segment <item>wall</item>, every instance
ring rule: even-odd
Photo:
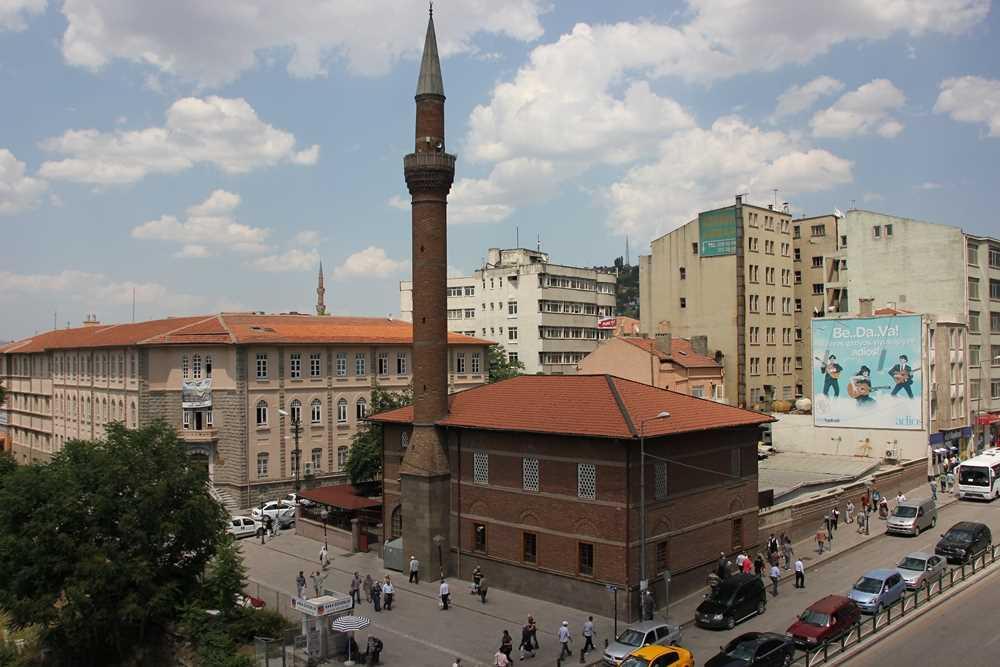
[[[779,451],[788,451],[830,455],[865,456],[864,443],[871,445],[866,456],[876,459],[882,458],[887,448],[898,447],[902,459],[909,461],[926,458],[928,451],[928,431],[886,430],[859,428],[814,427],[812,414],[774,414],[778,421],[771,425],[773,446]]]
[[[616,336],[602,343],[578,364],[578,372],[582,374],[598,374],[605,373],[648,385],[660,386],[659,359]]]
[[[802,336],[796,340],[796,365],[803,370],[799,375],[804,397],[812,396],[812,375],[809,371],[811,358],[811,329],[810,322],[816,309],[821,313],[826,313],[826,291],[822,289],[819,295],[813,294],[812,284],[826,284],[832,269],[832,262],[841,260],[827,257],[837,252],[839,241],[838,217],[831,215],[812,217],[793,220],[793,228],[798,227],[798,238],[793,238],[793,252],[796,248],[801,256],[798,261],[793,260],[793,278],[795,271],[799,271],[801,277],[794,290],[794,297],[800,300],[801,310],[795,315],[795,326]],[[825,235],[814,237],[812,228],[818,225],[824,225]],[[819,267],[813,267],[813,257],[820,257],[824,260]],[[847,271],[843,270],[838,277],[846,284]]]

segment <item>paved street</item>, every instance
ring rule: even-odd
[[[1000,570],[946,601],[932,613],[927,614],[896,631],[890,632],[887,638],[850,661],[851,667],[885,667],[889,665],[939,665],[954,664],[963,667],[991,667],[1000,663],[1000,632],[995,615],[997,588],[1000,584]]]

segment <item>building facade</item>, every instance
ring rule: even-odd
[[[836,255],[841,241],[846,240],[839,232],[839,217],[832,215],[793,219],[792,224],[794,301],[795,323],[794,337],[795,343],[795,359],[794,364],[796,371],[804,371],[809,368],[812,347],[810,322],[812,318],[823,317],[828,313],[827,294],[846,279],[847,261]],[[813,392],[811,372],[801,372],[799,379],[802,389],[797,395],[811,396]]]
[[[332,478],[341,479],[351,441],[359,423],[368,416],[373,386],[403,390],[413,382],[410,324],[385,319],[295,315],[222,314],[208,317],[185,317],[130,324],[104,325],[94,322],[85,327],[51,331],[0,348],[0,375],[9,391],[6,410],[7,431],[15,458],[20,462],[46,461],[70,440],[103,438],[105,425],[116,420],[133,429],[159,419],[174,427],[193,455],[203,461],[212,482],[232,510],[292,489],[296,477],[310,485]],[[448,389],[458,392],[485,382],[487,341],[452,335],[448,346]],[[298,462],[295,457],[294,421],[300,423]]]
[[[578,362],[611,334],[611,329],[599,327],[601,321],[614,316],[616,276],[596,269],[565,266],[552,263],[547,253],[522,248],[504,249],[490,248],[485,266],[469,277],[453,277],[447,279],[447,318],[450,331],[497,341],[504,346],[509,356],[524,364],[526,373],[573,374]],[[413,282],[400,282],[400,309],[403,320],[412,320]]]
[[[982,447],[995,445],[1000,435],[1000,239],[976,236],[966,234],[966,251],[969,337],[968,356],[969,382],[969,401],[976,433],[977,444]]]

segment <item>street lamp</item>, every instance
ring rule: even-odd
[[[645,431],[645,426],[648,422],[660,419],[665,419],[671,416],[668,411],[662,411],[655,416],[641,421],[640,426],[640,591],[640,595],[647,590],[648,582],[646,571],[646,499],[645,476],[645,447],[644,443]],[[642,600],[640,596],[640,609],[642,609]]]
[[[295,478],[294,487],[297,500],[300,490],[300,480],[299,476],[301,463],[300,459],[299,438],[301,430],[300,416],[295,416],[292,420],[292,432],[294,437],[293,466]],[[288,412],[279,408],[279,415],[286,417],[290,415]]]
[[[324,507],[320,514],[323,524],[324,544],[328,543],[327,542],[327,522],[329,514],[329,510]]]

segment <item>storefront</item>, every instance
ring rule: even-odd
[[[978,416],[976,422],[978,435],[977,433],[976,446],[978,452],[988,447],[996,447],[1000,438],[1000,414],[994,413],[985,413]]]

